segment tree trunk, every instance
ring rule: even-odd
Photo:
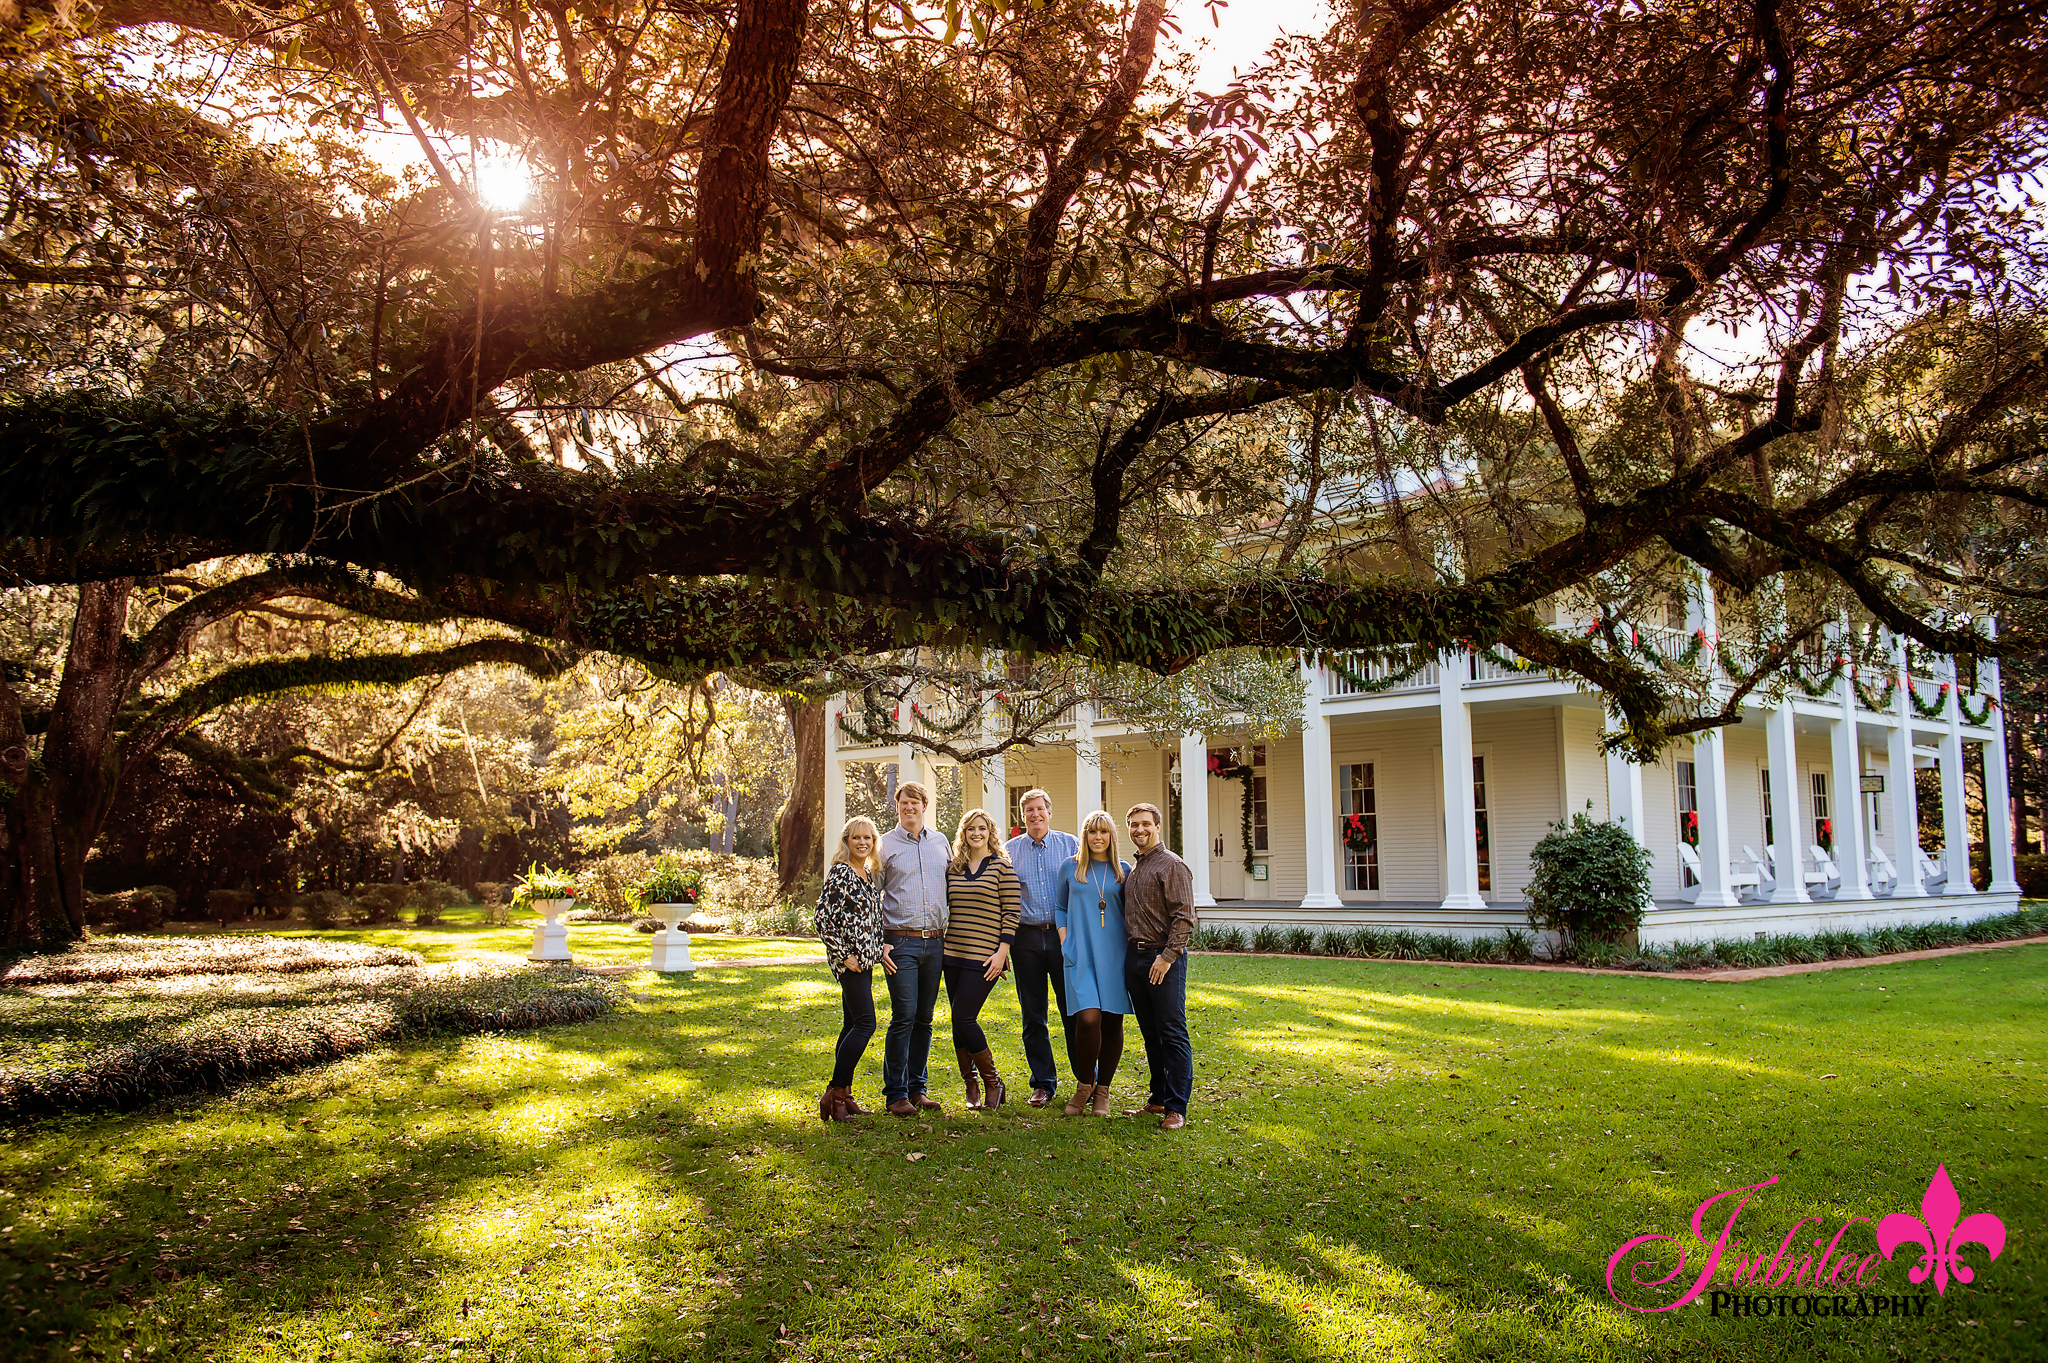
[[[0,773],[6,781],[7,862],[0,885],[6,897],[5,949],[58,946],[82,938],[85,932],[84,862],[111,807],[122,764],[114,720],[129,686],[124,635],[133,580],[121,579],[82,585],[64,669],[38,761],[29,756],[18,696],[11,682],[0,680]]]
[[[781,699],[794,736],[795,761],[788,797],[778,819],[777,842],[779,891],[787,897],[802,879],[822,871],[821,829],[825,773],[824,736],[825,702],[821,700],[807,702],[786,696]]]

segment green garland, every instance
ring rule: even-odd
[[[1644,640],[1638,631],[1630,627],[1631,642],[1641,656],[1659,666],[1670,667],[1690,667],[1696,662],[1706,645],[1706,635],[1703,629],[1693,631],[1690,642],[1684,652],[1675,658],[1668,658],[1652,645]]]
[[[1241,783],[1241,845],[1243,849],[1243,864],[1246,874],[1251,873],[1254,867],[1253,829],[1254,780],[1255,774],[1253,766],[1242,764],[1219,764],[1210,774],[1227,779],[1238,779]]]
[[[1546,669],[1517,655],[1503,655],[1490,646],[1473,648],[1475,655],[1503,669],[1521,672],[1542,672]]]
[[[1831,694],[1848,666],[1848,659],[1838,656],[1829,670],[1818,682],[1809,680],[1804,670],[1796,659],[1790,662],[1786,669],[1787,673],[1805,694],[1812,699],[1825,699]]]
[[[1884,690],[1874,698],[1869,689],[1865,687],[1860,678],[1853,678],[1853,686],[1858,697],[1866,708],[1875,713],[1883,713],[1887,711],[1899,686],[1898,673],[1887,671]]]
[[[1984,695],[1984,704],[1980,712],[1973,713],[1963,695],[1959,692],[1956,699],[1959,711],[1964,722],[1976,726],[1982,726],[1988,723],[1992,714],[2000,706],[1996,696]]]
[[[1325,661],[1332,671],[1354,688],[1356,693],[1369,694],[1388,691],[1417,675],[1435,660],[1434,656],[1425,653],[1405,670],[1389,674],[1385,679],[1375,680],[1353,673],[1341,660],[1341,655],[1334,654],[1326,655]]]
[[[1944,717],[1946,696],[1951,687],[1949,682],[1940,683],[1935,699],[1932,703],[1923,701],[1909,674],[1907,681],[1908,694],[1914,710],[1924,718],[1937,719]]]

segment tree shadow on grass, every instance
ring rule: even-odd
[[[18,1225],[5,1252],[22,1307],[11,1323],[21,1356],[397,1358],[1021,1358],[1383,1358],[1830,1357],[1858,1343],[1844,1331],[1715,1332],[1699,1319],[1643,1321],[1607,1303],[1599,1278],[1613,1246],[1646,1229],[1680,1230],[1694,1202],[1726,1185],[1713,1161],[1754,1141],[1746,1126],[1674,1140],[1691,1110],[1730,1082],[1702,1038],[1699,1003],[1674,1022],[1641,997],[1589,991],[1562,1012],[1510,981],[1443,1001],[1426,980],[1403,990],[1375,972],[1285,987],[1218,968],[1193,991],[1199,1081],[1215,1084],[1178,1137],[1139,1121],[1059,1118],[1027,1109],[821,1127],[812,1106],[837,1028],[836,990],[816,968],[781,968],[639,984],[629,1012],[590,1025],[402,1048],[188,1107],[24,1128],[5,1167]],[[1784,1202],[1786,1224],[1810,1204],[1849,1213],[1873,1169],[1847,1138],[1868,1116],[1823,1110],[1800,1118],[1818,1137],[1806,1190]],[[2002,1346],[1947,1319],[1885,1341],[1988,1358]],[[2039,1319],[2040,1289],[1986,1277],[2012,1319]],[[2041,1223],[2039,1196],[1997,1208],[2013,1226]],[[1607,1137],[1633,1119],[1671,1151]],[[1135,1033],[1122,1089],[1142,1086]],[[1903,1039],[1897,1065],[1939,1041]],[[1890,1179],[1917,1200],[1919,1167]],[[1615,1071],[1580,1095],[1572,1085],[1598,1068]],[[1628,1029],[1629,1060],[1604,1037]],[[861,1080],[872,1093],[879,1038]]]

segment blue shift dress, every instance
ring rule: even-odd
[[[1132,1012],[1123,977],[1127,942],[1122,903],[1122,884],[1105,861],[1091,861],[1084,882],[1075,881],[1075,860],[1069,860],[1061,876],[1055,914],[1056,926],[1066,930],[1063,952],[1067,1013],[1071,1015],[1092,1007],[1109,1013],[1126,1014]],[[1130,873],[1129,863],[1120,863],[1126,876]]]

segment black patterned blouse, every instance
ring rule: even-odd
[[[882,946],[881,892],[878,886],[863,878],[853,867],[843,862],[831,866],[813,920],[835,976],[844,974],[846,957],[856,957],[865,968],[871,969],[880,961]]]

